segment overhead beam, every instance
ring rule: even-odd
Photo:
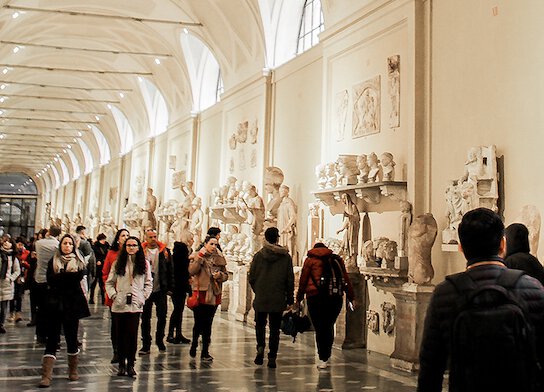
[[[0,64],[0,67],[9,68],[16,68],[38,70],[61,72],[91,73],[103,74],[124,75],[152,76],[153,74],[151,72],[137,71],[129,71],[107,70],[94,70],[90,69],[68,68],[59,67],[43,66],[32,65],[16,64]]]
[[[198,22],[186,22],[182,21],[158,19],[127,16],[121,15],[101,14],[88,12],[60,10],[18,6],[12,5],[4,5],[5,9],[27,12],[35,12],[75,16],[79,16],[101,18],[121,20],[137,22],[159,23],[190,27],[200,27],[203,25]]]
[[[117,100],[98,99],[76,98],[53,96],[31,95],[25,94],[9,94],[11,93],[6,94],[0,93],[0,96],[7,97],[31,98],[39,99],[52,100],[64,100],[80,102],[86,102],[107,103],[111,103],[118,104],[121,102]]]
[[[134,89],[126,88],[91,88],[75,86],[57,85],[53,84],[37,83],[22,82],[9,80],[0,80],[0,84],[12,85],[17,85],[32,86],[44,88],[51,88],[66,89],[75,90],[90,91],[88,92],[95,91],[105,91],[126,92],[132,92]]]
[[[75,120],[59,119],[37,118],[26,117],[6,116],[0,116],[0,120],[3,119],[11,120],[26,121],[48,122],[72,123],[93,124],[99,124],[99,122],[97,121],[87,121]]]
[[[80,114],[89,114],[94,115],[105,116],[109,114],[107,113],[98,112],[92,111],[74,111],[70,110],[52,109],[43,109],[24,107],[10,107],[0,106],[0,110],[9,111],[18,111],[41,112],[53,112],[57,113]]]
[[[13,124],[0,124],[0,129],[2,128],[6,128],[27,129],[46,129],[50,130],[67,131],[76,131],[87,132],[90,130],[87,128],[61,128],[57,127],[39,126],[29,126]]]
[[[42,44],[30,42],[14,41],[0,40],[0,43],[10,45],[34,47],[51,49],[58,50],[78,51],[87,52],[106,53],[118,55],[121,54],[133,55],[142,56],[165,57],[173,57],[173,55],[169,53],[145,52],[110,49],[85,48],[62,45],[52,45]]]

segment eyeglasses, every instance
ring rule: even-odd
[[[127,244],[126,247],[137,247],[140,245],[136,244]]]

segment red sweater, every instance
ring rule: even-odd
[[[109,249],[104,261],[102,272],[102,278],[105,284],[106,280],[107,281],[111,268],[113,264],[117,259],[118,255],[120,251],[116,251]],[[105,295],[105,304],[110,307],[112,306],[113,302],[108,296],[106,292]]]

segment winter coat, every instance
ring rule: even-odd
[[[206,253],[202,250],[190,256],[189,273],[192,277],[191,283],[192,291],[199,290],[199,303],[211,305],[219,305],[221,301],[222,283],[228,279],[228,274],[226,270],[226,261],[219,250],[212,253]],[[219,278],[213,278],[212,274],[216,272],[220,272]]]
[[[169,250],[164,243],[158,242],[159,254],[158,258],[159,262],[158,277],[153,275],[153,279],[159,279],[160,291],[164,293],[168,292],[172,293],[174,289],[174,276],[173,272],[171,255]],[[141,244],[145,253],[149,243],[145,242]],[[153,265],[150,266],[153,272]]]
[[[537,258],[530,254],[530,247],[528,237],[528,229],[522,224],[511,224],[506,228],[505,233],[507,240],[507,252],[504,261],[504,263],[508,268],[522,270],[539,281],[544,285],[544,268]]]
[[[37,256],[37,264],[34,277],[35,282],[39,284],[45,284],[47,280],[47,272],[48,264],[51,259],[59,247],[59,242],[57,238],[49,236],[48,236],[35,242],[35,248]]]
[[[323,266],[324,260],[332,256],[337,259],[343,271],[344,281],[346,284],[346,294],[349,301],[354,301],[354,294],[352,286],[343,261],[340,256],[336,255],[329,248],[323,247],[318,248],[312,248],[307,254],[307,258],[304,262],[302,271],[300,276],[299,285],[296,298],[298,302],[303,301],[305,293],[307,297],[318,295],[318,289],[313,281],[318,282],[323,274]]]
[[[105,287],[108,297],[112,299],[112,304],[111,309],[113,313],[139,313],[143,312],[143,306],[151,294],[153,283],[151,275],[151,268],[149,263],[146,259],[146,270],[145,274],[137,275],[133,277],[126,273],[123,275],[118,275],[115,268],[117,261],[113,264],[108,278],[106,282]],[[127,296],[130,292],[132,296],[131,304],[127,304]]]
[[[0,278],[0,301],[8,301],[13,299],[14,295],[14,283],[21,273],[19,261],[16,257],[13,256],[13,253],[9,255],[0,249],[0,271],[6,271],[5,278]]]
[[[106,283],[109,276],[110,271],[114,262],[116,261],[120,251],[118,250],[114,250],[110,249],[107,253],[102,269],[102,278],[104,283]],[[113,302],[109,297],[106,292],[105,304],[110,307],[112,306]]]
[[[82,289],[81,284],[85,271],[82,269],[75,272],[68,272],[64,271],[55,273],[53,266],[53,258],[48,262],[47,277],[47,291],[45,299],[45,308],[47,317],[60,317],[66,319],[79,319],[89,317],[90,313],[85,296]]]
[[[420,370],[418,382],[418,392],[428,392],[442,391],[443,376],[448,364],[450,343],[450,333],[458,304],[459,294],[451,282],[445,280],[435,288],[428,307],[420,353]],[[524,275],[519,279],[513,292],[525,301],[529,315],[535,329],[537,341],[536,352],[541,364],[544,357],[544,289],[538,281],[530,276]],[[495,283],[506,266],[491,264],[485,264],[472,267],[467,273],[478,287]],[[460,392],[451,389],[450,392]]]
[[[293,304],[294,284],[294,277],[292,261],[287,248],[278,245],[265,242],[263,248],[254,255],[250,268],[249,275],[249,282],[255,294],[255,298],[253,302],[253,307],[256,312],[281,312],[285,310],[287,306]]]
[[[178,298],[187,294],[191,295],[192,289],[189,280],[189,271],[188,273],[190,249],[182,242],[175,242],[174,244],[172,260],[173,260],[174,282],[174,286],[173,297]]]
[[[96,275],[96,260],[93,249],[90,241],[85,238],[80,238],[80,243],[78,248],[81,253],[87,262],[87,273],[89,276],[94,278]]]

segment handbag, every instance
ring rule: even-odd
[[[191,296],[187,298],[186,304],[189,309],[193,309],[197,307],[199,304],[199,283],[197,280],[197,290],[193,290],[192,294]]]

